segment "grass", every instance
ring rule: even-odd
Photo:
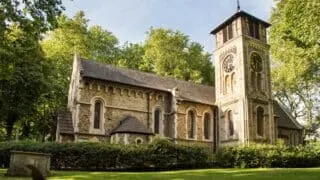
[[[215,169],[193,170],[170,171],[160,172],[90,172],[68,171],[52,171],[52,176],[47,179],[54,180],[85,180],[89,179],[100,180],[123,180],[127,179],[132,180],[147,180],[145,179],[160,180],[164,179],[167,180],[226,180],[268,180],[272,179],[281,180],[320,180],[320,168],[316,168],[278,169],[272,169],[263,168],[259,169]],[[6,180],[31,179],[29,178],[21,178],[5,177],[6,169],[0,169],[0,179]]]

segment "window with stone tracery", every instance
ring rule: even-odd
[[[235,70],[234,59],[233,55],[228,55],[224,60],[222,66],[224,76],[223,85],[223,92],[224,94],[228,94],[234,91],[235,77],[234,68]]]
[[[261,56],[258,53],[254,52],[253,52],[250,57],[250,69],[251,73],[250,79],[251,83],[251,87],[256,90],[261,91],[263,90],[263,72],[262,74],[263,68],[263,64]]]

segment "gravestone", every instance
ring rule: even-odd
[[[49,176],[50,172],[50,154],[42,153],[31,152],[15,151],[11,151],[10,162],[10,166],[7,173],[8,176],[31,176],[31,171],[27,166],[27,165],[31,165],[38,169],[42,174],[44,176]]]

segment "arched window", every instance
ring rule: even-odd
[[[234,134],[234,128],[233,115],[232,110],[229,110],[227,113],[227,118],[228,126],[229,136],[233,136]]]
[[[251,72],[251,87],[254,89],[256,89],[256,77],[255,72]]]
[[[257,110],[257,133],[259,136],[263,136],[264,132],[264,109],[262,107],[258,107]]]
[[[156,109],[154,112],[154,133],[159,134],[160,130],[160,117],[161,113],[160,109]]]
[[[227,87],[228,89],[228,82],[229,76],[227,76],[229,75],[225,76],[224,83],[224,87],[223,85],[224,89],[223,90],[224,94],[227,94],[228,92]]]
[[[209,138],[210,140],[211,132],[211,120],[210,115],[209,113],[205,113],[204,118],[204,138],[208,140]]]
[[[235,84],[235,73],[232,73],[231,78],[231,92],[234,92]]]
[[[230,76],[228,74],[226,77],[225,75],[225,79],[224,86],[225,84],[224,88],[226,88],[224,90],[225,94],[229,94],[230,90],[230,85],[231,87],[230,83],[231,84]]]
[[[101,101],[99,100],[98,99],[95,103],[94,108],[94,119],[93,128],[96,129],[100,129],[101,122],[102,116],[102,105],[103,105]]]
[[[196,116],[195,112],[190,110],[189,112],[188,110],[188,121],[187,126],[188,134],[188,138],[193,139],[195,138],[196,121]]]
[[[257,87],[260,92],[262,89],[262,80],[261,73],[258,73],[257,78]]]
[[[135,143],[138,145],[143,143],[143,140],[140,138],[136,138]]]
[[[260,91],[263,89],[263,78],[261,73],[263,70],[263,62],[261,57],[257,52],[253,52],[250,57],[250,61],[251,77],[251,87]]]

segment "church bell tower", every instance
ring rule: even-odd
[[[274,143],[275,139],[275,125],[273,109],[273,103],[271,90],[269,46],[267,43],[266,30],[270,24],[251,15],[245,11],[241,11],[238,5],[237,12],[210,32],[215,36],[215,45],[214,56],[215,60],[216,104],[219,109],[219,143],[221,146],[228,145],[256,143]]]

